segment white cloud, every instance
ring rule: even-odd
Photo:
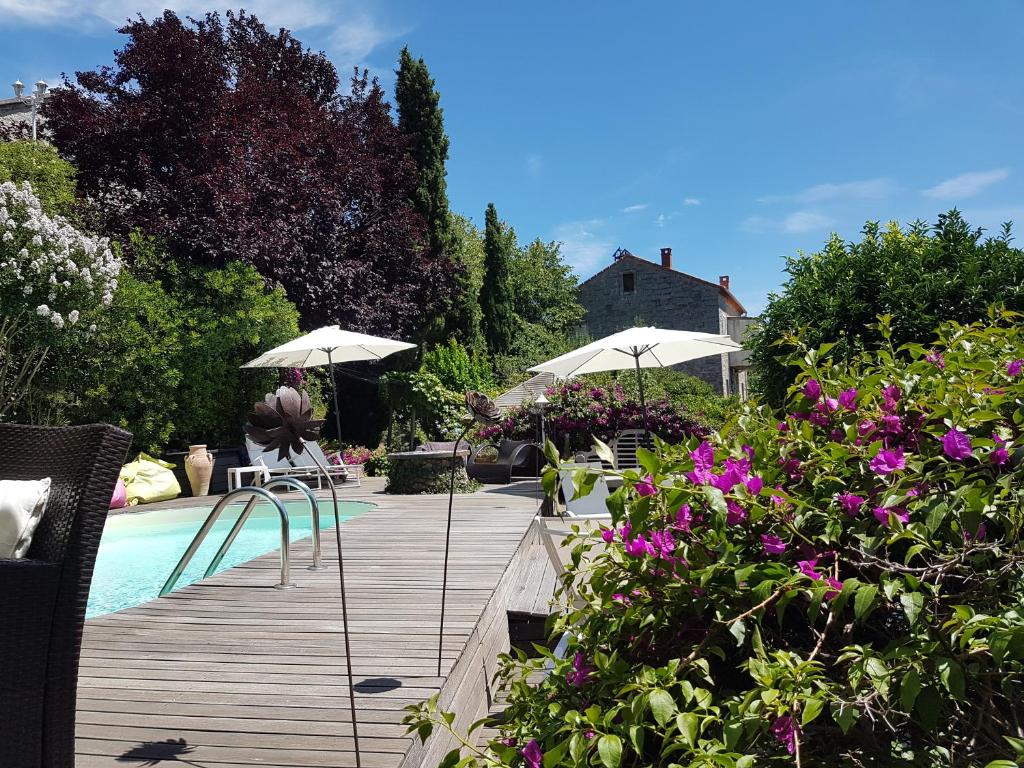
[[[332,0],[247,0],[244,4],[245,10],[258,18],[272,30],[284,27],[294,32],[321,27],[327,33],[328,51],[337,67],[344,84],[353,65],[366,65],[366,59],[380,44],[401,35],[401,31],[386,28],[371,14],[349,2],[336,2]],[[208,11],[237,8],[237,4],[226,4],[222,9],[201,0],[0,0],[0,18],[36,26],[62,25],[90,31],[108,31],[110,26],[120,26],[140,13],[148,20],[158,16],[167,8],[180,16],[200,17]]]
[[[881,177],[865,180],[835,183],[823,183],[812,186],[793,194],[764,196],[758,199],[759,203],[795,202],[802,204],[813,204],[830,201],[851,200],[876,200],[883,199],[895,193],[900,188],[892,179]]]
[[[660,227],[664,227],[668,219],[664,213],[658,215],[654,222],[656,226]]]
[[[587,277],[611,260],[611,256],[615,249],[615,245],[606,232],[606,222],[603,218],[566,222],[557,226],[553,233],[553,239],[561,243],[561,252],[567,263],[571,265],[576,273],[582,277]]]
[[[620,213],[633,213],[643,211],[649,207],[647,203],[643,203],[641,204],[636,204],[630,205],[620,209]]]
[[[702,201],[697,198],[689,197],[684,199],[683,204],[685,206],[698,206],[702,204]]]
[[[988,187],[1005,179],[1009,176],[1009,170],[1004,168],[986,171],[967,172],[946,180],[928,189],[924,190],[922,194],[930,198],[942,200],[952,200],[965,199],[977,195]]]
[[[532,154],[527,156],[526,161],[526,168],[529,175],[534,178],[539,178],[543,172],[544,164],[543,156],[539,154]]]
[[[741,225],[742,229],[756,234],[773,233],[795,234],[826,230],[834,224],[833,219],[816,211],[799,210],[792,213],[780,219],[776,219],[760,216],[751,216],[744,220]]]

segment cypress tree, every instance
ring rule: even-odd
[[[491,354],[504,354],[510,349],[516,327],[510,273],[511,264],[516,247],[514,231],[499,220],[494,204],[489,202],[485,217],[484,254],[484,279],[480,294],[480,303],[482,311],[481,323],[486,341]]]
[[[415,61],[406,47],[401,51],[395,91],[399,129],[409,138],[411,155],[415,160],[419,174],[419,184],[415,192],[414,206],[427,222],[430,247],[435,253],[449,255],[451,247],[451,228],[446,187],[446,161],[448,157],[449,140],[444,131],[443,112],[439,105],[440,96],[422,58]]]

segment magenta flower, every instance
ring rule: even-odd
[[[571,669],[566,672],[566,679],[569,684],[575,687],[581,687],[586,684],[590,676],[594,669],[585,664],[585,660],[582,652],[577,652],[574,656]]]
[[[865,437],[873,432],[878,428],[875,422],[869,419],[864,419],[858,423],[857,430],[860,437]]]
[[[761,539],[764,551],[766,555],[775,555],[784,553],[786,549],[786,544],[782,539],[774,535],[766,534],[761,534]]]
[[[822,579],[822,575],[815,570],[818,561],[818,557],[814,557],[813,559],[801,561],[798,561],[798,569],[807,577],[815,581]]]
[[[855,387],[841,391],[838,400],[840,406],[848,410],[855,410],[858,391]]]
[[[730,499],[727,503],[727,523],[730,525],[737,525],[746,520],[748,516],[748,512],[736,502]]]
[[[882,475],[886,475],[905,468],[905,458],[901,447],[894,450],[882,450],[871,460],[869,465],[871,470],[877,474]]]
[[[515,747],[518,742],[516,738],[512,737],[507,737],[499,740],[499,743],[507,747]]]
[[[789,425],[785,422],[779,422],[777,425],[777,430],[784,433],[789,431]]]
[[[658,490],[655,484],[652,476],[649,473],[644,479],[635,483],[634,488],[638,495],[642,497],[652,496],[657,494]]]
[[[812,425],[820,427],[825,427],[829,425],[829,418],[823,413],[816,411],[809,414],[808,420]]]
[[[787,714],[776,719],[771,725],[770,730],[772,734],[778,742],[784,745],[789,754],[795,754],[796,740],[798,732],[798,727],[794,719]]]
[[[707,483],[711,478],[711,471],[715,465],[714,453],[714,449],[708,441],[702,441],[695,450],[690,452],[690,457],[694,463],[694,470],[686,474],[687,478],[693,482],[699,484]]]
[[[759,494],[763,487],[763,479],[759,476],[753,476],[745,481],[745,485],[749,493],[753,495]]]
[[[670,531],[653,531],[650,533],[652,546],[656,551],[656,555],[662,559],[671,561],[675,559],[674,555],[676,547],[676,542]]]
[[[895,410],[896,406],[902,395],[901,391],[897,385],[889,385],[882,388],[881,392],[884,400],[883,406],[883,410],[890,411]]]
[[[588,740],[592,740],[596,736],[596,732],[592,730],[588,730],[584,732],[584,738]]]
[[[955,460],[962,461],[972,456],[972,451],[973,447],[969,436],[961,430],[952,427],[942,438],[943,450],[947,457]]]
[[[612,595],[612,600],[623,604],[628,606],[632,603],[629,597],[621,593],[616,593]]]
[[[1007,442],[994,432],[992,436],[997,445],[989,455],[990,462],[996,466],[1001,466],[1007,463],[1009,458],[1008,451],[1005,446]]]
[[[531,739],[529,743],[523,748],[522,753],[525,765],[529,768],[543,768],[543,753],[541,748],[536,739]]]
[[[927,353],[925,357],[926,361],[932,363],[940,370],[945,370],[945,363],[943,353],[933,349]]]
[[[973,540],[980,541],[985,541],[987,534],[987,527],[984,521],[982,521],[973,535],[968,531],[964,530],[963,535],[965,542]]]
[[[626,553],[634,557],[642,557],[646,554],[652,556],[656,555],[656,551],[651,543],[641,534],[624,544],[624,548]]]
[[[1007,364],[1007,374],[1011,377],[1018,377],[1024,370],[1024,359],[1015,359]]]
[[[824,598],[827,600],[831,600],[838,596],[841,592],[843,585],[838,579],[831,577],[824,579],[831,589],[825,591]]]
[[[866,499],[857,495],[849,493],[842,493],[836,497],[845,513],[850,516],[856,516]]]
[[[684,503],[677,512],[675,521],[676,527],[685,532],[689,532],[694,521],[690,505]]]
[[[602,538],[606,543],[610,543],[614,540],[615,532],[613,529],[602,529],[601,534]]]
[[[816,402],[821,397],[822,391],[821,387],[818,381],[812,378],[805,383],[802,389],[803,395],[810,400]]]
[[[885,527],[890,527],[890,513],[902,524],[906,525],[909,520],[909,513],[904,509],[898,507],[888,508],[877,506],[873,508],[873,516]]]

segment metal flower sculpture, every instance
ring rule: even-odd
[[[306,392],[301,393],[290,387],[282,386],[274,393],[266,395],[263,401],[255,403],[254,412],[250,413],[244,429],[247,436],[267,452],[278,450],[278,460],[283,460],[291,454],[301,454],[304,449],[303,441],[316,441],[323,420],[314,419],[311,403]]]
[[[489,397],[479,391],[468,391],[464,397],[470,418],[464,421],[464,429],[455,441],[452,456],[448,511],[443,572],[437,668],[437,675],[441,676],[442,655],[449,553],[455,477],[459,465],[458,452],[466,435],[475,422],[483,426],[489,426],[498,422],[501,416],[499,408]]]
[[[476,391],[466,392],[465,401],[468,409],[473,419],[482,426],[490,426],[500,421],[501,415],[500,411],[495,402],[484,394]]]

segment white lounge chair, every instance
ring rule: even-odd
[[[323,488],[323,477],[315,463],[307,453],[313,453],[323,464],[335,485],[346,480],[351,468],[344,465],[333,465],[328,462],[319,445],[314,442],[308,442],[302,455],[283,459],[279,459],[276,451],[265,452],[262,447],[256,444],[246,437],[246,449],[252,466],[264,466],[272,477],[294,477],[311,482],[315,480],[318,490]]]
[[[560,465],[559,470],[560,484],[567,512],[571,515],[580,517],[603,516],[608,514],[606,501],[610,493],[605,476],[599,476],[590,493],[577,499],[573,499],[576,489],[573,480],[573,471],[590,467],[599,471],[602,467],[601,463],[597,461],[583,464],[575,463]]]
[[[619,432],[612,441],[610,445],[616,461],[616,469],[620,470],[629,469],[636,469],[640,467],[637,457],[637,449],[642,446],[649,449],[653,449],[653,442],[647,434],[642,429],[632,429]]]

